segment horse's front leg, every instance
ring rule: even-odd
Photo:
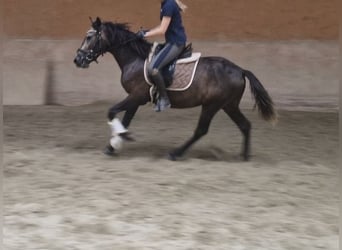
[[[112,132],[112,137],[109,144],[106,147],[104,153],[108,155],[112,155],[116,152],[114,151],[119,149],[122,143],[122,140],[132,140],[128,133],[127,129],[130,123],[134,116],[137,111],[140,104],[133,97],[128,96],[125,100],[111,107],[108,112],[108,116],[109,124],[111,128]],[[126,111],[124,115],[122,122],[115,116],[122,111]]]

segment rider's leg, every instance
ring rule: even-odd
[[[158,93],[159,93],[159,97],[156,104],[155,109],[156,112],[162,111],[171,106],[170,101],[168,97],[167,92],[165,85],[165,82],[162,75],[159,70],[155,69],[152,72],[152,77],[153,81],[157,87]]]
[[[161,111],[171,106],[167,93],[163,76],[161,71],[163,67],[164,67],[177,57],[181,53],[184,48],[181,44],[181,46],[174,44],[167,43],[164,48],[160,51],[150,64],[149,69],[149,73],[152,78],[152,80],[156,85],[160,96],[157,103],[155,110],[157,111]]]

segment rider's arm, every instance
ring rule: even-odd
[[[171,21],[171,17],[167,16],[164,16],[161,21],[160,25],[150,30],[145,33],[145,37],[157,36],[158,35],[164,35]]]

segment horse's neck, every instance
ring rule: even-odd
[[[122,75],[122,79],[123,83],[126,82],[127,78],[131,78],[126,76],[132,76],[137,74],[135,73],[139,73],[142,72],[143,74],[143,70],[144,60],[140,58],[133,52],[128,49],[126,49],[122,47],[122,48],[117,49],[110,51],[109,51],[113,56],[120,68]]]
[[[140,59],[134,52],[127,48],[123,47],[117,49],[109,51],[113,56],[118,64],[122,72],[127,68],[127,66],[133,63],[137,60]],[[144,60],[142,59],[141,59],[142,61]]]

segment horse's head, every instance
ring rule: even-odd
[[[77,67],[85,68],[89,67],[89,64],[94,61],[97,62],[98,57],[108,51],[114,54],[119,51],[126,50],[119,56],[115,58],[120,61],[119,64],[123,64],[123,61],[131,61],[137,58],[145,59],[148,55],[152,45],[147,41],[136,34],[130,31],[126,23],[122,23],[102,22],[98,16],[95,21],[91,21],[91,27],[88,31],[81,46],[77,51],[77,54],[74,61]]]
[[[87,32],[86,36],[83,41],[80,48],[77,50],[77,54],[74,60],[74,64],[75,63],[77,67],[85,68],[89,67],[89,64],[94,61],[98,62],[97,61],[97,58],[104,53],[105,53],[106,45],[106,40],[102,31],[102,22],[98,16],[94,22],[90,17],[91,23],[91,27]]]

